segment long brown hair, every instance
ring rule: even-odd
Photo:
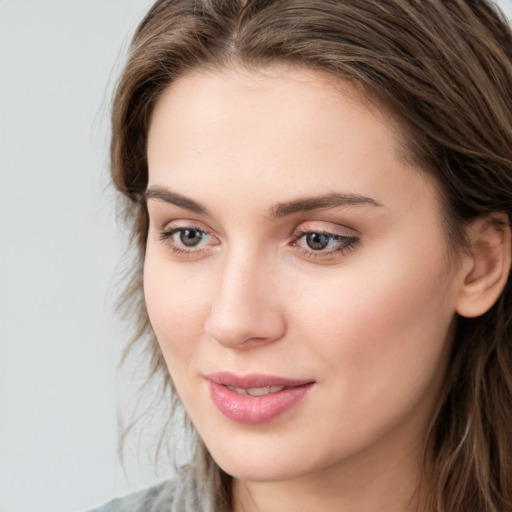
[[[148,227],[147,212],[143,198],[148,178],[146,143],[152,111],[164,89],[178,77],[193,69],[232,66],[258,68],[282,62],[321,70],[351,82],[389,108],[402,128],[404,146],[412,160],[436,179],[442,199],[447,238],[455,253],[464,249],[464,227],[472,220],[497,211],[512,217],[512,35],[504,17],[497,7],[487,0],[158,0],[138,27],[130,47],[129,58],[116,88],[112,113],[111,171],[115,186],[127,200],[127,208],[139,260],[122,300],[136,313],[137,327],[130,347],[145,345],[151,360],[151,374],[163,376],[165,389],[173,390],[162,355],[150,327],[142,296],[141,271]],[[491,309],[479,318],[458,318],[449,370],[425,446],[424,474],[428,492],[427,512],[503,512],[512,510],[512,284],[510,276],[504,291]],[[219,486],[220,502],[229,503],[229,486]]]

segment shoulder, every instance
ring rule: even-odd
[[[88,512],[169,512],[182,509],[176,507],[179,496],[182,494],[184,482],[179,477],[162,483],[152,487],[129,495],[121,498],[117,498],[96,509]]]
[[[196,466],[192,464],[180,468],[177,475],[172,479],[149,488],[124,497],[115,499],[96,509],[88,512],[213,512],[218,509],[217,505],[216,490],[219,484],[218,476],[216,471],[207,471],[198,475]]]

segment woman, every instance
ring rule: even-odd
[[[148,338],[155,370],[164,374],[172,396],[182,404],[201,440],[194,461],[171,482],[107,505],[103,510],[332,511],[504,512],[512,510],[512,327],[510,218],[512,214],[512,34],[496,7],[485,1],[441,0],[158,0],[140,24],[114,98],[111,160],[114,185],[128,200],[141,262],[126,299],[140,298],[140,320],[134,344]]]

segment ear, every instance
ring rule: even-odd
[[[488,311],[500,296],[506,284],[511,269],[511,231],[508,216],[499,212],[476,220],[468,227],[468,236],[470,243],[470,251],[461,267],[463,272],[462,283],[457,300],[456,309],[461,316],[468,317],[477,317]]]

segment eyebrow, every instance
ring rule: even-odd
[[[272,207],[270,211],[272,217],[277,218],[284,217],[295,213],[316,210],[328,209],[341,206],[358,205],[370,205],[378,207],[383,206],[371,198],[359,195],[342,193],[330,193],[320,196],[308,197],[286,202],[279,203]],[[147,190],[143,196],[145,200],[152,199],[163,201],[199,214],[208,215],[208,210],[204,206],[197,202],[161,186],[152,186]]]
[[[159,186],[152,186],[144,194],[143,198],[147,201],[149,199],[154,199],[166,202],[199,214],[207,214],[208,212],[206,208],[195,201],[170,190]]]
[[[308,197],[287,202],[280,203],[273,207],[271,211],[273,217],[281,217],[300,212],[316,210],[328,209],[341,206],[356,205],[364,205],[366,204],[378,207],[383,206],[371,198],[359,195],[339,193],[330,193],[316,197]]]

